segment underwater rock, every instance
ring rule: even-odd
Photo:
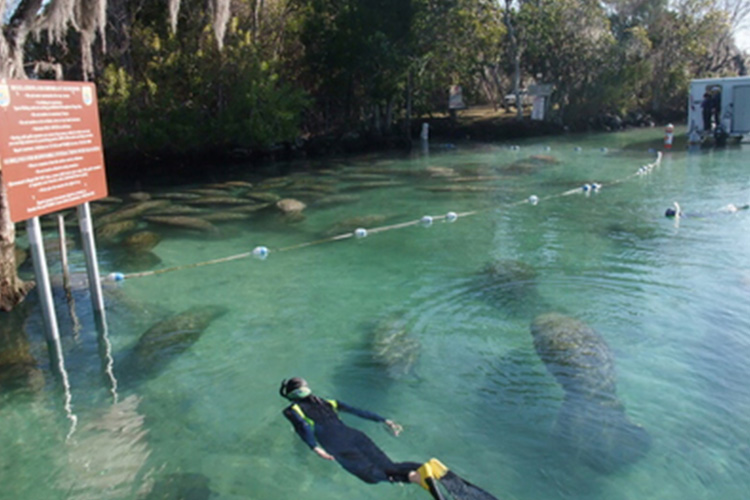
[[[185,216],[145,216],[143,219],[151,223],[165,225],[179,228],[211,233],[218,233],[219,231],[217,227],[210,222],[197,217]]]
[[[285,198],[276,202],[276,206],[281,212],[285,214],[296,213],[302,212],[306,207],[304,203],[298,200],[291,198]]]
[[[388,376],[395,379],[401,378],[410,374],[419,357],[420,351],[420,342],[412,336],[408,328],[406,319],[401,316],[393,316],[384,319],[377,324],[372,332],[370,345],[373,359],[379,366],[383,367]]]
[[[149,251],[156,247],[161,241],[161,235],[152,231],[139,231],[128,236],[122,241],[122,245],[127,251],[132,253]]]
[[[124,377],[133,376],[142,377],[154,374],[162,369],[176,356],[183,353],[199,339],[205,330],[214,320],[226,314],[227,309],[220,306],[206,305],[191,308],[157,323],[140,336],[133,350],[123,362],[121,366]]]
[[[535,350],[550,372],[565,391],[565,397],[557,420],[556,431],[563,444],[575,456],[594,469],[603,472],[612,472],[643,457],[650,450],[651,438],[641,426],[630,421],[617,394],[614,360],[606,341],[592,328],[579,320],[557,313],[547,313],[535,317],[530,328]]]
[[[209,487],[210,481],[208,477],[204,475],[196,473],[174,473],[156,479],[150,492],[137,498],[140,500],[207,500],[212,498],[213,493]]]

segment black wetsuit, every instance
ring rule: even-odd
[[[369,437],[360,431],[349,427],[338,417],[338,411],[350,413],[375,422],[385,422],[384,418],[374,413],[359,409],[334,400],[325,400],[313,395],[297,400],[282,412],[292,423],[296,432],[311,448],[315,448],[318,444],[336,459],[342,467],[367,483],[375,483],[384,481],[397,482],[409,482],[408,473],[420,467],[420,463],[410,462],[394,463]]]

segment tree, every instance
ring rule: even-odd
[[[0,36],[0,78],[17,79],[26,79],[28,66],[36,73],[52,68],[57,76],[62,76],[62,68],[57,60],[26,60],[29,35],[45,36],[49,46],[65,45],[70,35],[77,35],[80,52],[80,66],[83,80],[89,79],[94,69],[93,47],[98,34],[101,51],[106,49],[105,33],[107,10],[107,0],[20,0],[12,12],[6,12],[7,2],[0,0],[0,18],[2,25]],[[7,197],[0,169],[0,310],[8,311],[21,302],[32,287],[34,283],[24,283],[17,275],[15,253],[15,227],[10,218]],[[229,13],[229,0],[211,0],[214,32],[219,45],[221,46]],[[169,11],[172,28],[176,29],[181,0],[169,0]]]

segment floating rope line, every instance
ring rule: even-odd
[[[426,215],[419,219],[395,224],[367,229],[359,228],[353,231],[330,237],[274,249],[273,253],[278,253],[290,251],[336,241],[340,241],[354,238],[361,239],[371,234],[420,225],[424,227],[429,227],[436,221],[441,221],[449,223],[455,222],[458,218],[471,216],[496,209],[492,208],[462,212],[449,212],[443,215]],[[271,252],[266,246],[257,246],[251,251],[225,257],[199,262],[160,269],[128,274],[113,272],[106,276],[104,280],[117,282],[129,279],[156,275],[228,262],[253,257],[262,260],[266,259]],[[540,198],[536,195],[532,195],[525,199],[510,203],[506,206],[511,207],[527,204],[536,205],[540,202],[575,194],[597,192],[602,189],[603,185],[598,183],[587,183],[580,187],[568,190],[557,194],[553,194]],[[646,175],[661,164],[662,153],[658,151],[656,160],[639,168],[636,172],[626,177],[609,182],[608,186],[617,185],[635,177]]]

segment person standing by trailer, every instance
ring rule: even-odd
[[[718,129],[721,125],[720,119],[721,115],[721,87],[714,87],[712,94],[712,110],[715,125]]]
[[[703,100],[701,103],[703,123],[703,130],[706,132],[710,132],[712,129],[712,119],[713,103],[713,99],[710,93],[706,91],[703,96]]]

